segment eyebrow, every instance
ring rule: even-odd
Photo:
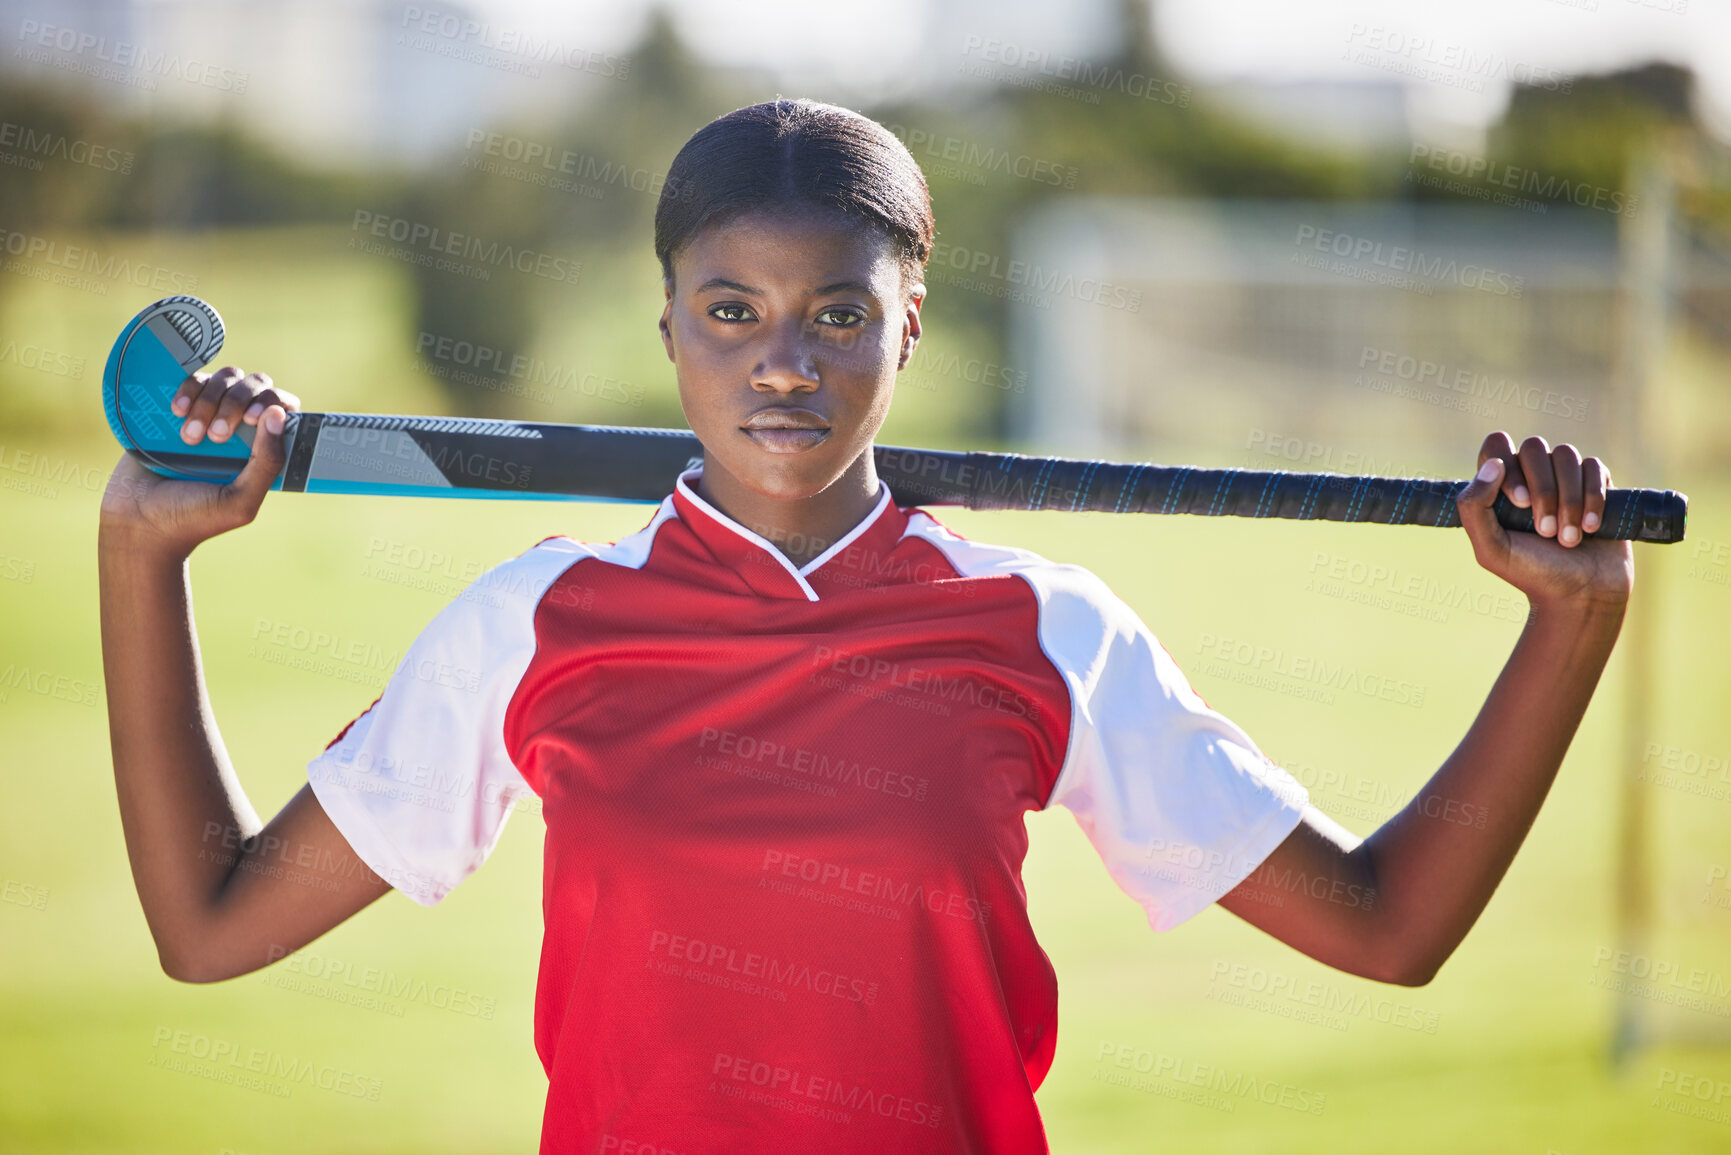
[[[695,292],[702,293],[712,289],[724,289],[754,295],[761,295],[761,291],[721,277],[712,277],[697,287]]]
[[[701,293],[714,289],[728,290],[750,295],[762,296],[764,291],[720,277],[711,277],[696,288],[695,293]],[[844,291],[854,291],[870,296],[875,295],[866,283],[853,280],[844,280],[820,286],[813,291],[813,295],[821,296]]]

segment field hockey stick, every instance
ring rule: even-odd
[[[702,446],[690,431],[479,419],[327,412],[289,413],[283,432],[287,464],[271,487],[282,491],[444,497],[659,502],[672,490],[678,474],[702,461]],[[898,504],[1299,519],[1445,527],[1459,526],[1456,497],[1469,481],[1190,467],[877,446],[876,466]],[[224,328],[214,308],[194,296],[173,296],[146,307],[119,334],[104,370],[105,416],[124,449],[161,477],[224,483],[236,477],[249,455],[254,428],[243,423],[228,442],[185,445],[168,404],[186,377],[211,362],[223,344]],[[1599,529],[1587,536],[1670,543],[1684,538],[1687,497],[1672,490],[1610,489]],[[1493,510],[1504,528],[1532,532],[1532,513],[1499,495]]]

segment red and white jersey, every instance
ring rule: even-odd
[[[1116,881],[1163,931],[1202,911],[1250,873],[1298,823],[1307,791],[1198,696],[1138,616],[1089,571],[1020,549],[968,541],[888,494],[850,534],[803,567],[697,496],[688,471],[642,530],[611,545],[551,537],[482,575],[422,630],[378,699],[309,764],[309,780],[326,811],[367,865],[417,902],[432,905],[488,858],[516,801],[538,794],[545,820],[544,934],[535,1010],[535,1043],[549,1077],[542,1152],[652,1151],[692,1155],[759,1149],[840,1152],[1046,1152],[1034,1094],[1054,1058],[1058,982],[1030,926],[1020,871],[1027,847],[1024,813],[1061,803],[1074,814]]]

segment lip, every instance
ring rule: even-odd
[[[763,449],[772,453],[789,454],[807,451],[827,440],[833,430],[821,415],[805,408],[777,406],[759,410],[746,419],[740,426],[741,431]]]
[[[799,407],[775,406],[758,410],[749,416],[741,425],[742,430],[817,430],[828,432],[830,427],[828,422],[819,414],[814,411]]]

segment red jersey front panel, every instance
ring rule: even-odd
[[[417,901],[433,904],[487,857],[516,798],[538,793],[546,820],[543,947],[536,1003],[535,1042],[550,1079],[542,1151],[652,1149],[686,1154],[748,1150],[1045,1152],[1034,1095],[1055,1048],[1057,980],[1029,925],[1020,869],[1027,847],[1024,814],[1059,800],[1075,812],[1114,875],[1162,930],[1209,904],[1251,870],[1296,823],[1305,793],[1228,722],[1199,702],[1144,627],[1085,570],[955,537],[924,513],[896,508],[884,487],[876,510],[830,551],[801,568],[695,495],[687,475],[644,530],[611,546],[552,538],[484,575],[421,633],[384,693],[308,767],[314,790],[364,861]]]

